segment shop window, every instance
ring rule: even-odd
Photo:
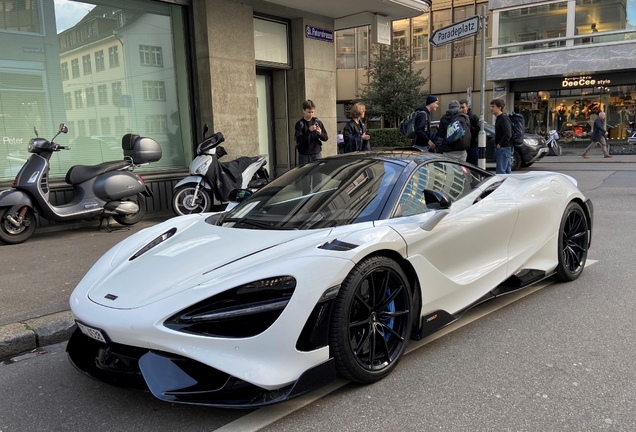
[[[435,31],[437,29],[445,27],[452,24],[452,19],[451,8],[446,10],[438,11],[433,12],[432,16],[432,20],[433,26],[432,31]],[[451,59],[452,47],[452,42],[432,49],[432,61],[442,60],[446,60]]]
[[[428,60],[429,34],[429,13],[418,16],[412,19],[412,51],[415,61],[424,61]]]
[[[0,123],[0,143],[0,182],[11,181],[17,172],[8,155],[24,150],[36,126],[41,137],[49,139],[54,136],[60,123],[69,125],[69,133],[58,136],[55,141],[73,148],[51,166],[50,177],[62,180],[71,166],[81,164],[96,164],[113,159],[113,153],[95,152],[94,139],[107,139],[118,144],[125,133],[135,133],[152,137],[161,145],[165,156],[159,161],[139,169],[146,170],[187,168],[191,155],[190,122],[182,124],[180,118],[190,118],[190,98],[187,87],[178,83],[188,81],[187,66],[186,34],[183,28],[185,7],[172,2],[137,0],[101,0],[85,2],[61,0],[0,0],[0,34],[4,43],[18,48],[14,50],[0,50],[0,64],[20,63],[20,68],[0,69],[0,119],[13,119]],[[9,5],[19,4],[32,11],[18,15],[7,9]],[[51,19],[51,25],[43,26],[40,17],[45,13],[65,20]],[[123,47],[134,50],[146,46],[143,53],[124,56]],[[44,37],[34,38],[33,33],[42,32]],[[161,100],[161,103],[150,103],[145,100]],[[174,61],[178,56],[186,61]],[[107,68],[111,73],[101,74]],[[141,85],[144,80],[151,84]]]
[[[336,69],[355,69],[355,29],[349,29],[336,32]]]

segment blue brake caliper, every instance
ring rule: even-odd
[[[392,301],[392,302],[388,304],[387,309],[389,312],[395,312],[395,301]],[[395,318],[393,315],[388,321],[386,324],[386,326],[392,329],[394,324]],[[385,341],[386,339],[387,343],[391,335],[391,333],[387,332],[385,336]],[[387,291],[387,297],[391,297],[391,291],[389,288]]]

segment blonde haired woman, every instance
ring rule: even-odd
[[[371,150],[370,141],[370,136],[367,131],[366,127],[362,120],[364,117],[366,109],[365,105],[361,103],[355,103],[352,108],[350,114],[351,119],[343,129],[343,135],[345,147],[344,152],[347,153],[357,151]]]

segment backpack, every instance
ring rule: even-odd
[[[416,110],[410,114],[402,120],[399,126],[399,130],[400,134],[409,139],[414,139],[416,135],[416,127],[418,123],[417,120],[419,116],[422,111]]]
[[[523,144],[524,135],[525,131],[525,121],[524,117],[520,114],[515,113],[511,111],[509,118],[511,122],[512,130],[512,141],[514,145],[519,145]]]
[[[449,147],[454,151],[459,151],[468,149],[470,146],[470,123],[466,116],[460,112],[453,115],[453,116],[446,130],[446,136],[445,140]]]

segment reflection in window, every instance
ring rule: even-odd
[[[90,54],[82,56],[83,64],[83,75],[87,75],[92,73]]]
[[[410,20],[408,19],[393,21],[392,26],[392,42],[394,50],[399,51],[404,51],[409,52],[410,46],[409,47],[410,33]]]
[[[68,110],[72,110],[72,96],[70,92],[65,92],[67,93],[64,93],[65,104],[65,108]]]
[[[77,78],[80,77],[79,59],[73,59],[71,62],[72,76],[73,78]]]
[[[104,83],[104,85],[99,85],[98,88],[98,97],[99,105],[106,105],[108,102],[108,98],[107,87]]]
[[[101,71],[105,70],[104,51],[100,50],[95,52],[95,57],[96,71]]]
[[[414,60],[428,60],[429,32],[429,14],[424,14],[412,19],[412,45]]]
[[[83,108],[84,104],[83,105],[82,90],[75,90],[74,94],[75,100],[75,105],[77,109]]]
[[[102,118],[101,119],[101,125],[102,135],[110,135],[111,133],[110,118],[106,117]]]
[[[446,10],[438,11],[433,12],[432,16],[433,32],[437,29],[445,27],[452,24],[451,9]],[[441,60],[447,60],[451,58],[452,42],[432,49],[432,61]]]
[[[40,34],[42,31],[40,1],[36,0],[0,0],[0,30],[5,30],[14,32],[35,33]]]
[[[85,90],[86,92],[86,106],[89,107],[94,107],[95,105],[95,101],[94,88],[90,87]]]
[[[453,58],[459,58],[463,57],[474,56],[474,37],[472,36],[457,41],[453,43]],[[475,14],[475,7],[471,5],[471,6],[458,7],[454,8],[454,22],[458,22],[474,16]]]
[[[159,66],[163,66],[162,48],[153,46],[140,45],[140,60],[142,65]]]
[[[63,81],[68,80],[69,80],[69,75],[68,62],[65,62],[61,64],[61,69],[62,79]]]
[[[149,101],[165,101],[165,83],[162,81],[143,81],[143,88],[144,100]]]
[[[369,42],[368,38],[369,34],[369,27],[361,27],[356,29],[356,37],[357,67],[360,69],[368,68],[369,64],[368,57],[368,52]]]
[[[110,68],[119,67],[119,63],[118,46],[111,46],[113,47],[109,47],[109,66]]]
[[[349,29],[336,32],[336,69],[355,69],[355,29]]]
[[[499,45],[519,42],[539,41],[546,39],[562,37],[566,37],[567,9],[567,1],[553,3],[536,6],[518,8],[499,12]],[[553,47],[565,42],[557,42],[525,44],[500,50],[500,54]]]
[[[590,35],[585,37],[575,40],[575,44],[599,43],[606,42],[621,41],[628,38],[633,39],[633,33],[613,35],[602,35],[602,33],[624,30],[632,30],[636,29],[636,0],[606,0],[602,1],[580,0],[576,0],[575,35]]]

